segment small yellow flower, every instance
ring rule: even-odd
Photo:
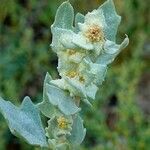
[[[78,73],[75,71],[71,71],[69,72],[65,75],[71,78],[73,78],[78,77],[79,81],[79,82],[84,83],[85,81],[84,77],[81,75],[80,77],[79,73]]]
[[[78,74],[78,73],[74,71],[71,71],[66,74],[68,77],[73,78],[77,76]]]
[[[58,126],[60,129],[66,129],[68,124],[67,119],[61,116],[61,118],[60,116],[57,120]]]
[[[90,42],[97,42],[105,40],[104,39],[104,34],[102,29],[100,29],[102,28],[97,25],[92,25],[92,27],[91,25],[87,31],[86,31],[85,35],[88,39]]]
[[[67,51],[68,55],[72,55],[76,54],[76,51],[73,49],[68,49]]]
[[[83,83],[85,82],[85,80],[83,76],[80,76],[79,79],[80,82]]]

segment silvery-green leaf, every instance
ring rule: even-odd
[[[65,1],[67,2],[62,3],[57,10],[55,20],[52,26],[52,29],[56,27],[66,29],[72,29],[74,17],[74,12],[73,8],[69,2],[70,1]]]
[[[48,138],[49,139],[57,138],[56,133],[58,130],[56,116],[52,116],[50,120],[48,120],[48,127],[45,128],[46,134],[46,135]],[[53,140],[52,140],[53,142],[55,141]],[[56,143],[55,142],[55,144],[56,144]]]
[[[103,48],[103,42],[97,42],[93,44],[94,46],[94,50],[95,56],[98,56],[101,52]]]
[[[80,65],[81,67],[79,68],[81,73],[85,76],[83,77],[86,77],[86,81],[87,79],[89,80],[89,84],[92,82],[98,86],[104,81],[104,78],[106,74],[107,66],[104,64],[100,64],[94,63],[89,59],[85,59],[87,58],[83,59],[83,61],[82,65]]]
[[[86,94],[86,96],[92,99],[95,99],[95,96],[98,89],[99,88],[95,85],[96,83],[101,81],[102,83],[103,78],[102,78],[104,74],[103,72],[105,72],[101,69],[103,69],[102,65],[98,64],[95,64],[93,63],[89,60],[84,58],[81,65],[80,64],[79,71],[85,80],[84,82],[85,86],[83,86],[83,88]],[[100,73],[102,74],[99,74]]]
[[[75,17],[75,31],[78,32],[79,32],[79,28],[78,23],[84,23],[84,15],[80,14],[82,13],[77,13]]]
[[[52,38],[52,42],[51,45],[50,45],[53,51],[56,52],[59,50],[59,51],[64,50],[64,47],[60,41],[60,37],[62,34],[60,30],[58,29],[60,28],[54,28],[52,31],[52,36],[53,34]]]
[[[4,99],[0,98],[0,110],[4,117],[7,121],[10,129],[12,133],[13,134],[20,137],[24,138],[28,143],[34,145],[38,145],[42,147],[47,147],[47,143],[44,131],[40,117],[39,113],[37,109],[30,99],[29,97],[25,97],[22,103],[21,107],[17,108],[19,107],[14,106],[11,102],[3,100]]]
[[[53,79],[52,78],[49,74],[48,72],[45,77],[43,88],[43,101],[37,105],[39,109],[43,114],[44,115],[49,118],[51,118],[54,113],[55,113],[55,109],[53,105],[49,102],[46,92],[46,84],[49,83],[51,83],[49,82]]]
[[[82,62],[83,63],[80,63],[79,67],[79,71],[80,75],[84,78],[84,83],[82,83],[86,86],[87,86],[92,82],[93,82],[94,75],[93,74],[91,71],[90,65],[89,64],[89,60],[88,62],[86,58],[84,58]]]
[[[60,31],[61,33],[60,39],[59,39],[63,46],[68,49],[72,49],[76,48],[76,46],[72,41],[74,36],[76,36],[76,35],[73,31],[65,29],[59,29],[59,33]]]
[[[79,88],[77,83],[74,82],[76,81],[71,81],[71,79],[64,77],[64,78],[56,80],[52,80],[51,83],[52,84],[59,87],[60,88],[65,90],[69,90],[70,94],[70,95],[74,96],[77,91],[77,94],[76,95],[80,94],[81,93],[81,95],[85,98],[82,99],[87,105],[92,106],[92,105],[88,100],[86,94],[86,93],[83,88],[84,87],[79,86]],[[83,90],[84,96],[82,93],[78,91]]]
[[[120,47],[120,45],[119,45],[114,42],[107,40],[106,41],[104,45],[104,52],[109,54],[112,55],[118,52]]]
[[[67,78],[69,77],[64,77],[65,80],[67,84],[66,87],[67,90],[70,90],[68,91],[72,94],[70,95],[82,97],[81,100],[85,102],[87,105],[91,106],[91,103],[88,101],[87,96],[86,89],[84,85],[83,85],[79,82],[73,79]]]
[[[47,91],[47,95],[50,103],[54,105],[55,106],[56,106],[66,115],[71,115],[76,113],[81,110],[79,109],[81,108],[78,108],[73,100],[70,96],[69,93],[55,86],[50,84],[46,84]]]
[[[69,141],[74,145],[80,145],[84,139],[86,134],[86,130],[83,126],[83,121],[80,116],[76,115],[78,116],[75,116],[73,123],[72,131],[71,132],[71,136],[68,137]]]
[[[62,78],[61,79],[51,80],[51,84],[60,88],[60,89],[64,89],[65,90],[67,85],[66,84],[65,80]]]
[[[105,64],[106,65],[112,63],[110,62],[114,62],[113,61],[120,52],[120,51],[126,47],[129,43],[129,41],[128,37],[126,37],[123,42],[119,45],[118,45],[115,43],[111,41],[106,40],[108,41],[106,41],[104,46],[104,50],[100,56],[98,58],[96,62],[97,63],[101,64]]]
[[[91,83],[90,85],[86,87],[86,93],[88,97],[94,100],[95,98],[95,96],[97,92],[98,88],[95,84]]]
[[[65,80],[68,85],[68,87],[67,87],[69,91],[75,95],[83,97],[87,98],[86,97],[86,93],[84,88],[83,85],[74,79],[70,79],[69,77],[64,77]]]
[[[86,40],[86,39],[80,32],[79,34],[75,34],[73,37],[73,38],[72,42],[77,46],[84,49],[89,50],[93,50],[94,49],[93,44],[92,44]]]
[[[53,36],[52,40],[52,44],[51,45],[52,49],[56,52],[58,51],[58,52],[62,50],[69,49],[73,49],[77,47],[72,41],[74,36],[76,36],[76,35],[73,31],[66,29],[59,28],[55,27],[52,31]]]
[[[104,4],[99,7],[100,12],[102,10],[104,15],[107,26],[106,25],[104,30],[106,38],[107,39],[111,41],[114,41],[115,43],[116,37],[116,36],[119,24],[120,24],[121,18],[116,12],[115,6],[114,5],[113,0],[107,0]]]
[[[90,63],[91,70],[92,74],[94,74],[93,84],[94,83],[97,85],[103,84],[102,83],[104,80],[107,70],[107,66],[105,65],[93,63]]]

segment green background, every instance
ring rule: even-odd
[[[150,35],[150,22],[149,18],[150,14],[148,11],[149,7],[148,0],[114,0],[117,11],[122,17],[122,21],[119,30],[117,40],[119,44],[125,36],[125,32],[129,36],[130,42],[129,46],[125,49],[109,67],[105,82],[104,82],[97,95],[96,101],[93,103],[94,107],[92,109],[82,104],[83,111],[81,115],[85,119],[84,123],[87,130],[87,134],[81,148],[83,150],[149,150],[150,146],[150,97],[149,93],[150,89],[150,76],[148,59],[150,58],[150,41],[147,36]],[[57,65],[57,56],[52,51],[49,46],[51,42],[51,36],[50,25],[53,23],[55,14],[58,7],[64,0],[0,0],[0,95],[7,100],[9,100],[18,106],[20,104],[24,96],[29,95],[35,103],[40,102],[42,98],[42,88],[45,75],[47,71],[51,74],[54,79],[59,78],[56,67]],[[10,132],[1,114],[0,117],[0,150],[38,150],[39,148],[32,147],[23,141],[13,136]],[[84,14],[98,7],[105,0],[69,0],[75,9],[75,13],[80,12]],[[43,122],[47,122],[46,121],[43,117]]]

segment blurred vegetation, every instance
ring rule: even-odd
[[[122,16],[122,21],[119,28],[118,43],[124,38],[124,33],[128,33],[130,40],[130,44],[119,56],[109,68],[105,82],[97,94],[97,98],[92,109],[82,104],[83,109],[82,114],[87,131],[87,135],[81,149],[84,150],[149,150],[150,146],[150,97],[149,93],[150,89],[150,65],[148,61],[150,57],[150,41],[148,37],[150,34],[150,22],[149,18],[150,14],[148,1],[134,0],[114,0],[115,2],[118,13]],[[35,103],[41,101],[43,81],[45,75],[47,71],[52,75],[54,79],[59,77],[56,69],[57,63],[57,57],[51,50],[49,46],[51,39],[50,25],[53,23],[55,14],[58,6],[64,1],[62,0],[0,0],[0,95],[18,105],[25,95],[29,95]],[[39,149],[28,145],[28,144],[11,135],[5,123],[4,119],[0,115],[0,150],[34,150]],[[80,12],[84,14],[98,7],[105,0],[70,0],[75,9],[75,12]]]

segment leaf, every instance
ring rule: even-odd
[[[51,118],[55,111],[55,109],[53,105],[49,102],[46,92],[46,85],[48,82],[49,84],[52,79],[50,75],[48,74],[50,73],[47,73],[44,81],[43,92],[43,100],[40,104],[39,102],[38,107],[39,109],[43,114],[44,115],[49,118]]]
[[[76,48],[76,45],[72,43],[72,40],[75,35],[75,33],[71,30],[64,29],[55,27],[52,31],[53,36],[51,45],[50,45],[52,48],[54,52],[58,52],[62,50],[66,50],[64,49],[69,48],[71,49]]]
[[[59,33],[60,31],[61,35],[59,38],[60,41],[63,46],[64,48],[65,46],[65,50],[67,48],[72,49],[76,48],[76,45],[73,43],[72,42],[73,38],[76,34],[71,30],[57,28],[57,33]]]
[[[66,115],[71,115],[76,113],[80,111],[80,108],[78,108],[73,100],[70,96],[69,93],[55,86],[50,84],[46,84],[47,91],[47,95],[50,103],[54,105],[54,106],[58,106],[59,109]]]
[[[79,32],[79,28],[78,23],[84,23],[84,15],[80,14],[82,13],[77,13],[75,17],[75,28],[76,32]]]
[[[90,85],[86,87],[86,93],[88,97],[94,100],[95,100],[95,96],[97,92],[98,88],[95,84],[91,83]]]
[[[59,50],[64,50],[64,48],[60,41],[59,40],[61,35],[62,35],[61,31],[60,33],[58,29],[60,28],[54,28],[52,31],[52,36],[53,34],[52,39],[52,43],[50,45],[53,51],[56,52]]]
[[[92,82],[96,85],[98,86],[101,85],[104,80],[104,79],[106,75],[107,69],[107,65],[103,64],[94,63],[91,61],[87,59],[83,59],[84,65],[86,68],[85,67],[83,74],[87,72],[85,70],[89,70],[87,76],[88,80],[89,78],[91,83]]]
[[[51,83],[55,86],[57,86],[62,89],[67,90],[69,91],[71,95],[73,95],[71,94],[78,96],[76,95],[83,97],[81,100],[87,104],[88,106],[92,106],[90,102],[88,100],[86,94],[87,94],[85,90],[88,90],[89,88],[88,89],[84,89],[84,87],[79,84],[74,80],[64,76],[64,78],[56,80],[52,80]]]
[[[113,62],[116,57],[120,52],[120,51],[126,47],[129,43],[129,40],[127,36],[126,37],[123,42],[119,45],[111,41],[108,41],[108,39],[105,43],[104,47],[104,51],[102,53],[97,59],[96,63],[103,64],[107,65]]]
[[[67,89],[74,95],[75,95],[86,98],[86,92],[83,85],[78,81],[74,79],[72,79],[68,77],[65,77],[64,75],[64,80],[66,81],[67,85]]]
[[[72,41],[74,45],[75,44],[78,48],[79,47],[83,49],[89,50],[93,50],[94,48],[93,44],[92,44],[88,42],[87,41],[85,37],[81,34],[74,34]]]
[[[73,28],[74,12],[73,8],[69,2],[70,1],[65,1],[67,2],[62,3],[57,10],[55,20],[52,26],[52,31],[54,27],[56,27],[66,29],[71,29]]]
[[[102,84],[102,82],[103,82],[106,75],[107,70],[107,66],[105,65],[93,63],[90,64],[92,74],[94,74],[94,81],[93,81],[97,86]]]
[[[37,109],[30,99],[29,97],[25,97],[22,103],[20,108],[17,107],[12,104],[11,102],[3,100],[4,99],[0,98],[0,110],[4,117],[7,121],[10,129],[12,133],[13,134],[20,137],[24,138],[28,143],[34,145],[38,145],[42,147],[47,147],[47,143],[46,138],[42,124],[39,113]]]
[[[71,134],[72,135],[68,137],[68,140],[74,145],[80,145],[84,139],[86,134],[86,130],[83,126],[83,121],[79,115],[78,115],[76,116],[75,117],[73,123]]]
[[[106,38],[111,41],[114,41],[114,43],[116,39],[116,35],[117,33],[118,27],[121,21],[121,16],[119,16],[116,12],[115,6],[114,5],[113,0],[107,0],[104,4],[99,7],[99,10],[102,10],[105,17],[105,20],[107,25],[104,30],[105,30]]]
[[[65,80],[67,84],[67,88],[71,94],[81,97],[81,100],[87,104],[88,106],[92,106],[90,102],[88,101],[87,96],[88,95],[86,95],[88,91],[87,92],[85,86],[81,84],[77,81],[73,79],[67,78],[69,77],[64,77]]]

